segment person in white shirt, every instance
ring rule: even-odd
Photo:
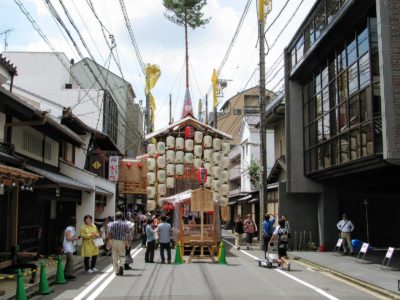
[[[65,277],[67,279],[75,279],[76,277],[72,275],[73,273],[73,255],[75,251],[75,246],[76,242],[79,238],[76,234],[76,218],[72,216],[71,216],[68,221],[68,225],[64,231],[63,246],[63,250],[66,255],[66,263],[64,271]]]
[[[347,255],[347,243],[350,250],[350,255],[353,255],[353,248],[351,238],[351,233],[354,229],[355,227],[351,221],[348,218],[347,214],[344,213],[342,216],[342,220],[338,222],[337,227],[341,233],[340,235],[343,242],[344,255]]]

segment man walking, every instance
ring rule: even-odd
[[[125,270],[129,270],[133,269],[128,265],[132,263],[133,263],[133,259],[131,255],[131,246],[134,238],[135,230],[135,225],[129,218],[125,221],[128,226],[129,231],[127,235],[126,255],[125,256],[125,265],[124,263]]]
[[[340,235],[343,242],[344,255],[347,255],[347,243],[350,250],[350,255],[353,255],[353,248],[351,238],[351,233],[354,229],[355,227],[351,221],[348,218],[347,214],[344,213],[342,216],[342,220],[338,222],[337,227],[341,233]]]
[[[158,233],[159,239],[160,248],[161,264],[165,264],[164,248],[165,249],[167,250],[167,256],[168,264],[172,263],[171,262],[171,241],[170,237],[171,233],[171,226],[170,224],[166,222],[166,216],[162,216],[161,219],[161,224],[157,226],[156,232]]]
[[[149,218],[148,219],[146,229],[147,243],[145,255],[145,262],[148,263],[154,263],[154,257],[155,243],[155,239],[154,232],[152,227],[154,222],[153,219]]]
[[[124,263],[123,263],[125,256],[126,252],[125,248],[127,244],[127,235],[129,232],[129,228],[127,223],[123,221],[123,216],[122,212],[117,212],[115,216],[116,221],[112,223],[109,228],[109,232],[108,232],[112,250],[112,259],[114,272],[118,275],[123,275],[123,267]]]
[[[264,255],[266,259],[267,257],[267,255],[269,242],[272,236],[274,231],[274,227],[273,226],[275,222],[275,218],[273,216],[271,220],[271,218],[270,214],[267,214],[264,218],[264,220],[262,224],[263,231],[264,245]]]

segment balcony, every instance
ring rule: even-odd
[[[241,177],[241,174],[240,165],[234,165],[236,166],[232,166],[230,170],[230,180],[233,180]]]

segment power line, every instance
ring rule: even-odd
[[[266,35],[268,31],[269,31],[276,21],[281,15],[284,10],[287,6],[290,0],[287,0],[282,8],[278,14],[268,27],[265,31],[265,33]]]

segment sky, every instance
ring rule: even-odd
[[[161,70],[161,77],[152,91],[157,104],[155,128],[161,128],[167,125],[169,120],[169,93],[172,98],[172,113],[175,120],[179,120],[184,99],[185,85],[184,60],[185,56],[184,29],[167,20],[164,15],[165,9],[162,4],[162,0],[130,0],[125,3],[132,28],[144,63],[157,64]],[[190,90],[196,117],[199,98],[204,99],[211,86],[211,77],[213,69],[218,69],[229,46],[248,0],[209,0],[203,10],[205,18],[211,18],[209,23],[202,28],[189,31],[189,64]],[[283,68],[282,53],[314,4],[316,0],[272,0],[272,12],[266,18],[266,29],[285,6],[281,14],[268,31],[266,36],[268,53],[266,57],[266,88],[277,92],[282,90]],[[256,0],[252,0],[251,5],[230,55],[218,78],[227,80],[228,86],[223,91],[223,97],[219,97],[219,106],[231,97],[246,89],[257,85],[259,80],[258,61],[258,42]],[[91,0],[100,19],[108,30],[114,35],[124,77],[132,85],[137,97],[135,101],[145,101],[145,80],[132,47],[118,0]],[[0,12],[0,34],[8,29],[12,29],[7,38],[7,51],[51,51],[13,0],[3,0]],[[64,3],[98,63],[105,66],[110,53],[98,22],[88,5],[89,0],[64,0]],[[58,52],[64,52],[70,58],[74,58],[75,62],[80,60],[77,52],[50,14],[44,0],[20,0]],[[77,35],[67,19],[58,0],[51,0],[56,9],[77,41]],[[114,61],[110,62],[110,70],[121,76]],[[0,38],[0,50],[4,51],[4,33]],[[212,105],[211,94],[209,94],[209,111]],[[79,48],[84,49],[80,43]],[[82,51],[86,57],[87,52]]]

